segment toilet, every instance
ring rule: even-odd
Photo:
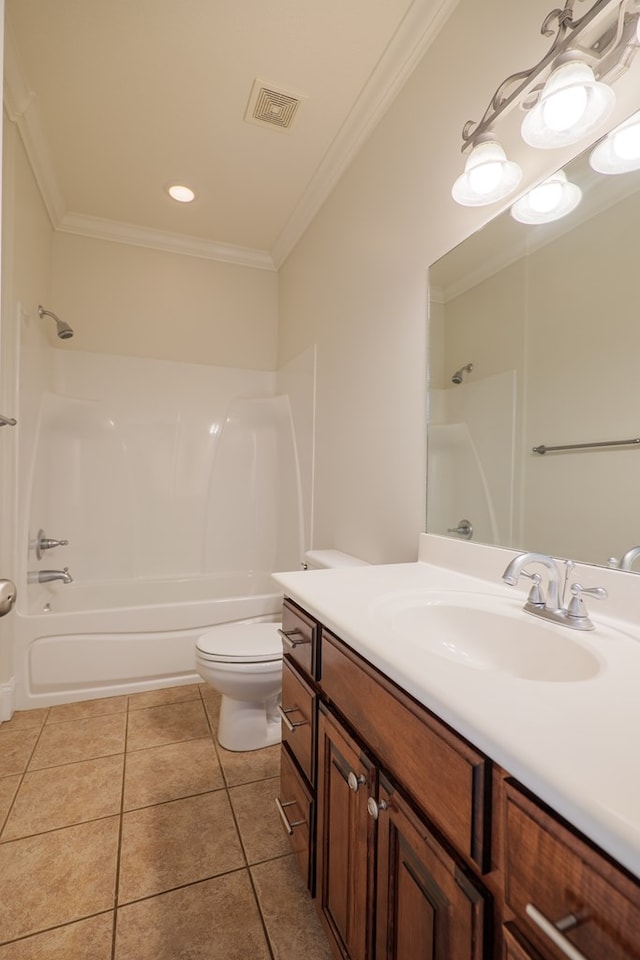
[[[282,643],[279,632],[281,622],[241,622],[214,626],[198,638],[195,650],[196,668],[201,677],[222,695],[217,738],[222,747],[231,751],[250,751],[275,744],[281,740],[281,724],[279,710],[282,675]],[[305,554],[303,567],[313,569],[368,565],[367,562],[335,550],[314,550]]]

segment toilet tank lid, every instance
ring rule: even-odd
[[[361,559],[334,549],[321,549],[307,551],[304,556],[304,559],[307,564],[315,568],[334,568],[370,565],[367,561]]]

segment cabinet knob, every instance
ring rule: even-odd
[[[307,820],[301,819],[303,820],[290,821],[287,815],[285,808],[296,805],[296,801],[294,800],[282,802],[279,797],[275,797],[275,802],[285,830],[289,836],[291,836],[295,827],[305,824]]]
[[[282,721],[291,733],[295,733],[296,728],[306,725],[310,722],[305,719],[298,721],[291,721],[287,715],[290,713],[300,712],[298,707],[284,708],[280,703],[277,707],[278,713]]]
[[[366,779],[364,775],[356,775],[354,771],[350,771],[347,780],[349,788],[355,793],[358,791],[360,785],[364,783]]]
[[[525,909],[527,915],[559,950],[570,960],[587,960],[584,954],[580,951],[564,936],[562,931],[574,928],[579,922],[575,916],[571,914],[554,924],[531,903],[527,903]]]
[[[303,636],[301,632],[296,629],[288,630],[284,630],[278,627],[278,632],[285,644],[292,649],[294,649],[298,646],[311,643],[310,639]]]
[[[372,797],[370,797],[367,802],[367,809],[370,816],[375,820],[377,820],[380,812],[388,809],[388,804],[383,800],[378,802]]]

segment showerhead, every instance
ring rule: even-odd
[[[466,372],[470,373],[473,369],[473,363],[469,363],[460,369],[455,372],[451,378],[451,382],[455,384],[460,384],[463,380],[463,374]]]
[[[69,339],[73,337],[74,333],[73,329],[65,322],[60,320],[55,313],[45,309],[41,304],[38,308],[38,313],[40,317],[49,316],[55,321],[57,330],[57,336],[61,339]]]

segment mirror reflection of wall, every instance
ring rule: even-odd
[[[640,444],[535,454],[533,447],[623,440],[640,437],[640,395],[637,372],[640,344],[637,238],[640,234],[640,174],[597,178],[580,157],[573,163],[572,180],[582,178],[585,200],[580,211],[560,223],[534,227],[517,224],[507,212],[433,266],[430,272],[431,296],[431,393],[427,524],[430,533],[446,534],[463,516],[474,523],[474,540],[603,564],[640,542]],[[474,369],[458,383],[451,383],[452,374],[471,360]]]

